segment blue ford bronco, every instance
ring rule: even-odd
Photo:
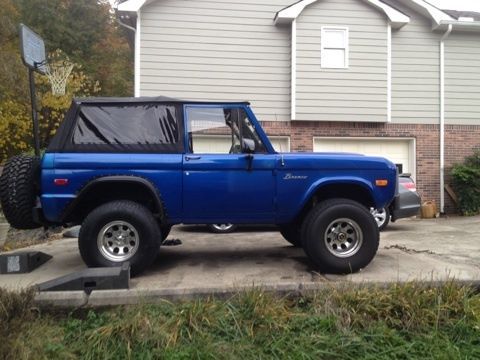
[[[23,155],[14,157],[6,163],[0,182],[0,199],[5,216],[12,226],[19,229],[29,229],[44,226],[82,224],[78,242],[80,255],[89,267],[117,266],[130,261],[132,274],[139,274],[156,259],[161,244],[174,224],[216,224],[220,223],[251,224],[276,224],[284,238],[294,245],[302,247],[316,269],[331,273],[352,273],[368,265],[375,255],[379,245],[379,229],[369,210],[384,208],[391,204],[397,192],[397,171],[395,165],[384,158],[342,153],[278,153],[274,149],[247,102],[232,103],[185,101],[162,97],[146,98],[105,98],[75,99],[64,120],[42,158]],[[207,138],[222,138],[221,145],[209,150],[204,147]]]

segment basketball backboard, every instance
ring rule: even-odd
[[[42,38],[37,34],[29,28],[23,24],[20,24],[20,42],[22,59],[25,65],[34,70],[43,74],[45,74],[46,55],[44,42]]]

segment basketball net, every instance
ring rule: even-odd
[[[68,59],[65,59],[61,61],[55,61],[51,63],[45,65],[45,74],[48,78],[50,82],[52,94],[55,96],[61,96],[65,95],[66,86],[68,78],[72,71],[74,66]]]

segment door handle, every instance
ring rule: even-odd
[[[201,158],[201,156],[185,156],[185,160],[187,161],[194,160],[200,160]]]

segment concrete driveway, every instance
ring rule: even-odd
[[[412,219],[402,220],[392,224],[382,233],[379,251],[373,262],[359,273],[344,276],[321,274],[314,272],[302,250],[290,246],[274,228],[249,227],[229,235],[210,234],[205,228],[196,226],[178,226],[173,229],[168,239],[180,239],[183,243],[178,246],[163,246],[155,264],[143,275],[131,280],[131,289],[121,296],[115,291],[102,293],[104,303],[128,303],[147,297],[228,292],[253,286],[261,286],[267,289],[290,291],[301,288],[315,288],[326,283],[346,281],[359,282],[388,282],[412,280],[444,280],[450,278],[465,280],[480,280],[480,216],[474,217],[454,217],[428,220]],[[32,248],[51,254],[54,258],[30,274],[24,275],[0,275],[0,286],[15,289],[41,282],[85,268],[78,252],[76,239],[64,239]],[[98,292],[94,291],[91,298]]]

